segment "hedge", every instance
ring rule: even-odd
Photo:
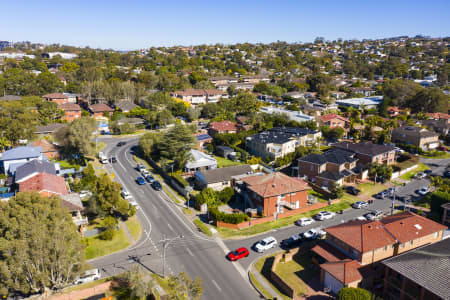
[[[245,221],[249,221],[250,219],[248,215],[241,213],[239,213],[227,214],[220,211],[215,207],[209,209],[209,213],[210,215],[214,220],[232,224],[239,224]]]
[[[371,300],[372,296],[370,292],[364,289],[360,288],[357,288],[345,287],[341,289],[340,289],[337,295],[337,300]]]
[[[172,175],[173,179],[180,185],[184,187],[187,187],[189,185],[187,181],[180,175],[175,173],[175,174]]]

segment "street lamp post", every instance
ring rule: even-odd
[[[163,245],[163,276],[165,279],[165,254],[167,246],[172,242],[178,239],[180,239],[184,238],[183,235],[181,235],[170,239],[169,238],[165,238],[165,235],[164,238],[160,241]]]

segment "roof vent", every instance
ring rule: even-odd
[[[419,230],[423,229],[422,228],[422,226],[418,224],[415,224],[414,227]]]
[[[277,185],[273,183],[272,186],[273,187],[275,188],[276,186]]]

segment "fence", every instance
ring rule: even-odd
[[[283,262],[279,262],[284,258],[284,262],[289,262],[290,261],[292,260],[293,256],[297,254],[299,250],[299,248],[297,249],[292,249],[287,253],[280,253],[275,256],[274,259],[271,269],[270,274],[270,278],[272,283],[276,286],[278,290],[292,299],[296,299],[297,292],[294,287],[292,287],[281,278],[275,271],[278,264]]]
[[[393,172],[391,178],[394,179],[395,179],[408,172],[418,167],[417,163],[416,165],[414,165],[410,167],[403,170],[397,172]]]
[[[146,160],[163,178],[167,184],[169,184],[171,188],[172,188],[185,197],[187,197],[188,194],[186,190],[178,184],[177,183],[168,173],[155,162],[151,159],[150,158]]]
[[[104,293],[110,289],[112,282],[113,281],[109,281],[100,284],[93,287],[77,291],[74,291],[67,294],[60,294],[51,296],[45,299],[50,300],[76,300],[88,298],[97,295]]]

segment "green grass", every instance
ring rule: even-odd
[[[190,209],[186,208],[183,208],[183,212],[188,215],[192,215],[193,213]]]
[[[288,284],[296,289],[298,295],[305,295],[308,291],[308,284],[304,281],[309,281],[316,275],[309,266],[312,262],[311,261],[311,256],[305,253],[298,257],[297,257],[291,261],[283,263],[279,263],[276,267],[275,272]]]
[[[222,157],[216,156],[213,157],[217,160],[218,168],[221,168],[231,166],[244,164],[240,162],[236,162]]]
[[[81,290],[93,287],[101,284],[112,279],[109,277],[105,278],[104,278],[94,281],[79,285],[73,286],[63,290],[62,292],[65,294],[75,291]]]
[[[429,159],[446,159],[450,158],[450,152],[439,151],[434,155],[429,155],[423,154],[425,155],[420,155],[421,157]]]
[[[90,259],[106,255],[123,249],[129,246],[130,244],[127,237],[121,229],[115,232],[114,238],[110,241],[106,241],[102,240],[97,236],[87,238],[88,241],[90,245],[86,247],[85,252],[85,258]]]
[[[209,236],[213,236],[212,232],[211,231],[206,224],[205,224],[201,221],[197,219],[195,221],[194,219],[194,224],[204,233]]]
[[[407,180],[411,180],[417,173],[422,172],[430,168],[426,165],[421,163],[418,163],[418,166],[414,169],[404,174],[399,177],[401,179]]]
[[[261,274],[264,278],[265,281],[271,286],[274,291],[278,291],[278,294],[283,298],[281,299],[286,300],[291,299],[279,291],[271,282],[268,278],[269,278],[269,274],[273,259],[276,254],[274,254],[262,258],[257,261],[254,265],[256,270],[261,273]]]
[[[222,238],[235,238],[246,237],[291,225],[297,220],[302,217],[311,217],[319,212],[324,210],[336,212],[350,207],[351,204],[359,200],[359,198],[346,194],[342,197],[340,202],[332,205],[302,213],[288,217],[273,221],[255,225],[250,227],[239,230],[237,229],[224,228],[218,227],[217,230]]]
[[[419,161],[418,157],[415,156],[411,156],[411,158],[402,162],[395,162],[395,166],[396,166],[403,170],[404,169],[406,169],[418,163]]]
[[[271,299],[272,297],[272,296],[262,285],[255,277],[252,272],[249,273],[251,281],[259,291],[263,294],[266,299]]]
[[[371,196],[380,192],[387,188],[386,187],[384,184],[379,183],[375,184],[371,183],[363,183],[358,185],[358,189],[360,189],[362,194],[364,194],[368,196]]]
[[[309,190],[308,191],[308,195],[315,196],[317,198],[318,202],[326,202],[328,201],[322,194],[315,191],[311,189]]]
[[[137,241],[139,238],[142,232],[140,224],[135,215],[134,217],[129,218],[125,223],[128,228],[129,231],[134,240]]]

